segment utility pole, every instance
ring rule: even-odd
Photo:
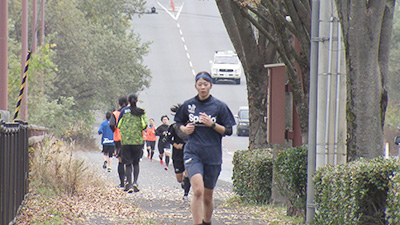
[[[44,39],[45,25],[45,0],[41,0],[41,24],[40,41],[40,42],[41,47],[44,43]]]
[[[8,111],[8,42],[7,44],[8,38],[8,0],[1,0],[0,3],[0,110]]]
[[[35,53],[37,49],[37,16],[38,18],[37,11],[37,0],[32,0],[32,53]]]
[[[319,43],[318,84],[317,132],[316,165],[316,169],[330,165],[337,165],[346,163],[346,116],[346,79],[344,47],[341,36],[341,28],[335,4],[332,0],[328,1],[321,1],[320,10],[320,25],[319,36],[322,41]]]
[[[315,215],[315,189],[313,181],[313,177],[316,167],[316,131],[317,126],[316,122],[317,112],[317,95],[318,73],[318,66],[319,32],[319,20],[320,0],[313,0],[312,3],[311,26],[311,44],[310,67],[310,81],[309,118],[308,151],[308,157],[307,180],[307,191],[306,214],[306,223],[309,224],[311,223]]]
[[[26,59],[28,52],[28,0],[22,0],[22,11],[21,32],[21,81],[23,77],[26,60]],[[20,116],[21,120],[26,121],[28,121],[28,109],[27,104],[28,90],[28,78],[27,80],[22,99]]]

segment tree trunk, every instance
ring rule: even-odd
[[[267,92],[268,83],[267,72],[263,65],[274,62],[276,52],[273,46],[267,44],[266,38],[261,35],[257,36],[251,24],[248,20],[243,19],[241,10],[238,5],[229,0],[216,0],[221,16],[230,38],[239,57],[242,63],[246,79],[247,86],[250,122],[249,147],[251,149],[268,147],[267,138],[267,130],[266,126]]]
[[[385,86],[386,78],[388,71],[388,59],[394,7],[394,0],[388,0],[364,1],[336,0],[339,16],[341,21],[346,52],[347,75],[347,138],[347,160],[351,161],[361,157],[372,158],[383,155],[383,126],[387,102],[387,92]]]

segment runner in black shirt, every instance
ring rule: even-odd
[[[183,149],[185,144],[188,139],[188,135],[182,132],[177,124],[174,123],[169,126],[168,133],[168,139],[172,146],[173,146],[172,151],[172,158],[175,172],[177,181],[181,184],[183,189],[184,189],[184,193],[183,200],[187,200],[187,198],[190,188],[190,181],[184,165]],[[175,114],[181,104],[179,104],[171,107],[172,114]]]
[[[171,148],[170,144],[167,139],[168,130],[169,124],[168,126],[169,119],[167,115],[163,115],[162,117],[161,115],[161,121],[164,123],[156,128],[156,135],[159,136],[158,142],[158,146],[160,162],[163,166],[163,158],[165,152],[165,170],[168,170],[168,167],[170,159]]]
[[[184,153],[185,167],[189,175],[193,193],[192,204],[191,204],[193,220],[195,224],[211,224],[211,219],[214,206],[213,195],[213,190],[215,186],[221,170],[222,156],[222,146],[221,144],[223,135],[232,135],[232,127],[236,124],[234,117],[226,104],[210,95],[210,90],[212,87],[212,80],[209,72],[199,72],[195,78],[195,87],[198,92],[198,95],[184,102],[175,115],[175,120],[179,125],[181,130],[190,136],[184,148]]]

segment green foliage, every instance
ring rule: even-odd
[[[109,1],[87,0],[80,0],[79,3],[78,8],[84,13],[84,17],[96,23],[103,24],[105,28],[113,31],[113,33],[122,33],[130,27],[129,20],[136,14],[140,14],[145,11],[144,7],[146,2],[141,0],[127,0]]]
[[[388,126],[396,128],[396,127],[400,126],[400,116],[399,118],[400,113],[400,109],[399,105],[397,105],[389,104],[387,107],[385,119],[385,124],[389,125]]]
[[[393,23],[392,37],[390,54],[389,61],[389,72],[387,84],[388,91],[388,95],[390,100],[390,104],[394,104],[396,108],[399,108],[400,102],[400,86],[398,85],[400,82],[400,64],[398,63],[400,60],[400,7],[397,3],[395,6],[395,10],[394,14]]]
[[[315,190],[316,214],[314,224],[385,224],[385,212],[387,193],[391,176],[400,169],[398,161],[394,159],[385,160],[381,158],[369,159],[362,158],[345,165],[333,166],[329,166],[319,169],[314,177],[315,181]]]
[[[58,137],[62,136],[70,139],[75,138],[84,139],[89,137],[91,124],[94,120],[90,112],[94,109],[113,110],[120,95],[140,91],[148,86],[151,78],[149,69],[143,63],[143,57],[148,51],[148,43],[141,43],[140,37],[132,32],[130,21],[136,13],[144,11],[145,1],[137,0],[113,0],[107,1],[85,0],[48,0],[46,4],[46,32],[45,41],[31,57],[28,74],[28,104],[29,122],[52,128]],[[21,78],[21,49],[20,45],[21,11],[21,0],[9,0],[9,85],[9,109],[13,114],[19,93]]]
[[[392,225],[396,224],[400,224],[400,174],[399,172],[395,172],[393,176],[390,176],[389,189],[388,193],[386,211],[385,210],[386,215],[386,219],[388,224]]]
[[[11,37],[9,37],[8,42],[8,108],[13,114],[15,109],[20,89],[21,77],[21,60],[20,45],[16,40]],[[12,29],[14,21],[10,19],[9,20],[8,22],[9,26],[8,30]]]
[[[74,125],[74,121],[78,119],[80,113],[74,109],[76,103],[73,97],[65,97],[61,96],[55,99],[50,98],[48,93],[53,88],[52,84],[56,75],[57,67],[53,61],[56,53],[50,48],[55,47],[48,44],[44,44],[38,48],[37,52],[32,55],[29,66],[28,75],[28,83],[29,87],[28,92],[29,123],[36,124],[48,127],[53,129],[54,133],[57,137],[61,137],[66,131],[71,129]],[[9,45],[12,54],[9,55],[10,64],[9,77],[9,109],[11,109],[13,114],[18,98],[20,85],[20,62],[17,58],[16,49],[16,45]],[[90,130],[86,134],[82,134],[84,139],[90,134]],[[88,116],[89,120],[85,120],[90,122],[90,116]],[[87,131],[87,129],[83,129],[83,131]]]
[[[275,160],[275,168],[276,174],[274,174],[278,179],[278,189],[281,195],[285,197],[287,201],[287,205],[288,209],[287,213],[291,216],[298,215],[305,217],[306,201],[307,168],[307,155],[308,151],[307,146],[303,145],[303,146],[293,148],[285,149],[279,152]]]
[[[82,145],[83,144],[91,144],[86,141],[92,139],[91,129],[92,127],[87,125],[89,124],[93,124],[95,120],[93,114],[87,113],[88,114],[77,115],[76,114],[75,120],[68,123],[66,128],[67,128],[65,132],[62,136],[63,139],[71,142],[73,141],[78,143]],[[78,119],[83,117],[83,115],[84,115],[84,119]]]
[[[272,178],[273,159],[272,155],[272,151],[269,149],[256,149],[254,150],[244,150],[236,151],[233,158],[233,189],[244,201],[256,203],[265,203],[269,202],[271,196]]]
[[[115,107],[116,101],[121,94],[127,94],[131,92],[137,92],[148,86],[150,79],[150,72],[143,62],[142,56],[148,52],[148,44],[142,44],[139,37],[127,29],[127,16],[125,10],[117,11],[124,2],[129,2],[130,8],[135,1],[96,1],[75,0],[73,1],[54,1],[46,2],[47,12],[46,23],[48,32],[56,34],[54,38],[48,41],[56,44],[57,55],[55,61],[58,66],[57,78],[53,84],[55,88],[49,95],[53,98],[60,96],[72,96],[76,102],[76,109],[84,111],[101,108],[111,110]]]

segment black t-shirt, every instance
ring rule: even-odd
[[[199,100],[197,96],[184,102],[179,108],[175,116],[175,121],[180,124],[195,123],[195,130],[189,137],[184,149],[184,158],[187,159],[193,154],[202,159],[203,163],[211,165],[220,165],[222,162],[222,139],[223,135],[220,134],[212,128],[205,125],[199,122],[199,113],[202,112],[206,113],[215,122],[226,127],[233,127],[236,123],[233,115],[227,105],[223,102],[211,96],[205,100]]]
[[[167,139],[168,127],[170,126],[163,124],[158,127],[157,127],[156,131],[156,135],[159,136],[158,143],[158,148],[161,149],[166,148],[170,148],[170,144]],[[165,135],[163,134],[164,132],[165,130]]]
[[[168,129],[168,133],[167,137],[169,142],[173,146],[174,143],[178,144],[182,144],[184,145],[188,138],[188,135],[179,130],[179,128],[175,122],[174,124],[170,125]],[[172,155],[172,159],[175,160],[179,160],[183,161],[183,148],[181,149],[176,149],[174,146],[173,148]]]

